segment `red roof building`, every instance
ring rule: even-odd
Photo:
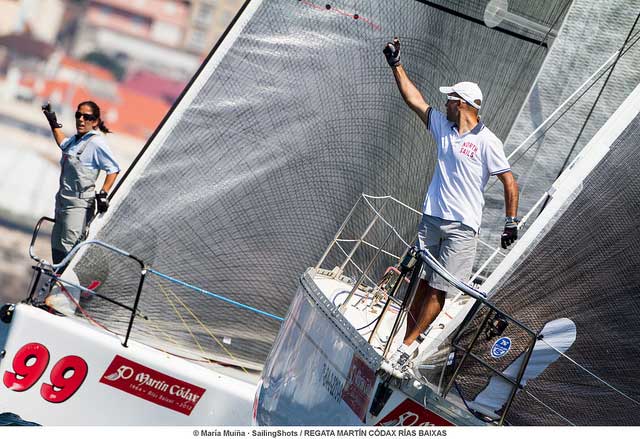
[[[58,77],[64,76],[66,77],[68,73],[74,74],[78,74],[102,81],[116,81],[116,79],[112,72],[102,67],[66,56],[63,56],[61,60],[60,60]]]
[[[137,71],[131,75],[123,82],[122,86],[138,93],[153,97],[159,97],[171,106],[177,99],[187,83],[164,77],[148,71]]]

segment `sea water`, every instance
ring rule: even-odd
[[[39,426],[40,424],[35,423],[24,420],[19,416],[12,413],[7,412],[3,413],[0,413],[0,427],[5,426]]]

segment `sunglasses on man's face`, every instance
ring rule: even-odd
[[[78,121],[81,117],[82,118],[86,121],[94,121],[98,118],[95,115],[91,114],[82,113],[76,110],[75,117]]]

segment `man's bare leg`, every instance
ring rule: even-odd
[[[415,297],[410,308],[410,315],[407,319],[407,329],[403,344],[407,345],[411,345],[423,331],[424,332],[440,313],[444,305],[445,297],[445,292],[436,289],[430,286],[426,280],[421,279],[417,289]]]
[[[422,309],[424,305],[424,302],[429,286],[427,281],[423,279],[419,279],[418,285],[416,289],[415,296],[411,303],[407,317],[407,327],[405,335],[405,339],[409,334],[413,332],[416,326]]]

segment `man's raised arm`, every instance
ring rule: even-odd
[[[387,43],[383,51],[388,63],[392,68],[397,85],[404,100],[411,109],[422,119],[425,124],[427,123],[427,110],[429,106],[420,92],[411,81],[400,62],[400,41],[396,36],[392,43]]]

